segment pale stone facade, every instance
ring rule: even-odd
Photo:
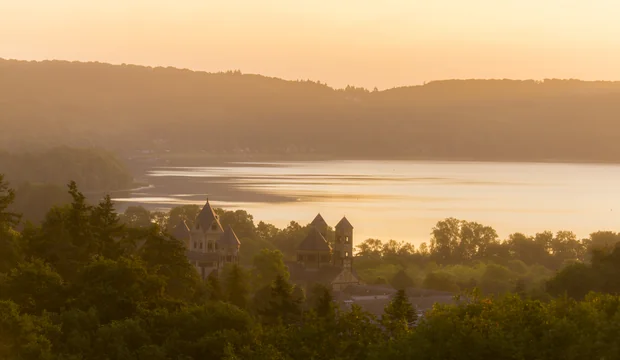
[[[312,222],[310,231],[307,237],[300,245],[297,251],[297,262],[288,264],[292,282],[307,286],[313,283],[319,283],[330,286],[333,291],[341,291],[348,286],[360,283],[352,265],[353,255],[353,227],[344,216],[335,227],[335,237],[333,245],[328,242],[327,237],[328,224],[319,213]]]
[[[213,271],[217,272],[222,269],[225,264],[233,264],[238,263],[239,259],[240,242],[237,237],[232,228],[228,226],[224,229],[220,223],[218,215],[216,215],[208,200],[195,220],[191,229],[189,229],[185,222],[179,224],[172,230],[172,235],[184,242],[187,248],[187,256],[191,264],[195,266],[200,275],[205,278]]]
[[[335,291],[340,291],[348,286],[360,283],[353,267],[353,227],[344,216],[335,227],[335,236],[333,244],[328,243],[328,225],[319,213],[312,222],[309,233],[297,249],[296,262],[287,263],[292,281],[301,285],[308,285],[312,283],[321,283],[329,286]],[[184,221],[179,224],[172,230],[171,234],[186,245],[188,259],[204,279],[212,272],[218,272],[227,264],[234,264],[239,262],[240,242],[230,226],[223,228],[216,213],[207,201],[190,229]]]

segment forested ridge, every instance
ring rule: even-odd
[[[81,189],[97,199],[97,194],[118,190],[126,190],[137,186],[127,166],[115,155],[105,150],[92,148],[74,148],[62,146],[47,149],[27,150],[12,152],[0,150],[0,172],[7,173],[6,180],[12,183],[18,195],[10,208],[23,215],[24,222],[29,221],[37,223],[43,220],[48,209],[55,205],[66,203],[71,199],[64,189],[67,182],[73,180],[80,183]]]
[[[430,82],[424,85],[374,91],[353,87],[338,90],[314,81],[289,81],[233,71],[225,73],[206,73],[179,69],[57,61],[30,62],[0,59],[0,145],[8,149],[35,148],[63,145],[100,147],[123,153],[147,150],[157,152],[217,154],[309,155],[336,158],[369,158],[454,159],[516,161],[619,161],[620,147],[615,135],[620,129],[620,84],[616,82],[589,82],[574,80],[515,81],[511,80],[454,80]]]
[[[109,196],[94,204],[89,204],[75,182],[68,183],[69,203],[50,208],[41,224],[27,224],[23,230],[15,231],[21,215],[10,210],[16,194],[0,174],[0,358],[5,359],[400,359],[615,359],[620,357],[620,250],[617,233],[594,233],[590,239],[577,240],[567,232],[513,237],[511,241],[499,242],[490,227],[449,218],[437,224],[427,247],[416,250],[402,244],[372,240],[361,243],[354,263],[364,258],[390,262],[426,257],[438,267],[482,261],[502,267],[501,258],[558,266],[558,272],[546,282],[547,297],[535,296],[519,285],[514,291],[496,289],[482,293],[475,287],[455,298],[453,305],[436,305],[419,318],[404,292],[409,275],[401,273],[391,281],[399,290],[378,318],[356,306],[338,307],[329,288],[318,285],[306,292],[290,283],[288,271],[283,260],[304,226],[293,223],[285,230],[262,223],[255,225],[248,213],[219,211],[223,222],[239,224],[239,236],[273,246],[255,251],[250,268],[236,265],[225,268],[220,277],[211,276],[203,282],[185,257],[184,244],[166,234],[167,223],[193,217],[192,207],[175,208],[169,214],[149,213],[137,207],[118,215]],[[489,278],[495,281],[511,281],[500,277]]]
[[[114,154],[102,149],[92,148],[74,148],[63,146],[59,146],[41,151],[27,151],[7,152],[0,148],[0,169],[7,174],[7,180],[14,184],[20,185],[24,183],[54,185],[63,187],[68,181],[73,180],[80,183],[82,188],[87,191],[109,191],[127,189],[134,185],[133,177],[124,163]]]

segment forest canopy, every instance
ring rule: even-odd
[[[50,147],[60,145],[101,147],[120,152],[140,151],[224,154],[312,155],[335,158],[381,158],[558,161],[619,161],[620,148],[615,135],[620,129],[620,83],[570,80],[454,80],[430,82],[422,86],[403,87],[381,91],[370,91],[352,86],[338,90],[314,81],[289,81],[238,72],[210,73],[171,68],[58,61],[31,62],[0,59],[0,127],[0,143],[9,149]]]
[[[91,191],[108,191],[129,189],[134,183],[133,177],[123,162],[113,154],[105,150],[93,148],[75,148],[60,146],[49,149],[38,151],[0,152],[0,168],[10,182],[19,186],[25,183],[39,185],[51,185],[63,187],[70,180],[78,181],[84,190]]]
[[[402,287],[391,297],[379,317],[354,304],[340,307],[329,287],[317,285],[305,292],[288,281],[288,273],[279,250],[262,250],[254,256],[253,268],[248,269],[235,264],[224,269],[219,275],[202,280],[187,260],[183,243],[167,235],[155,220],[144,224],[118,215],[108,195],[96,204],[89,204],[75,182],[68,183],[69,204],[51,208],[40,225],[29,225],[21,232],[14,230],[21,217],[9,209],[16,195],[0,174],[0,359],[47,360],[89,359],[102,360],[185,359],[340,359],[344,360],[417,359],[617,359],[620,355],[620,286],[620,246],[608,243],[617,240],[617,234],[604,234],[597,243],[603,247],[592,250],[592,263],[582,262],[567,266],[549,282],[550,297],[537,299],[518,289],[496,297],[484,297],[475,289],[455,297],[453,304],[437,304],[420,315]],[[371,240],[364,257],[415,256],[392,243],[383,245]],[[455,256],[439,254],[438,261],[463,261],[465,252],[452,250],[468,247],[455,242],[448,247]],[[559,233],[549,239],[561,248],[573,240]],[[248,220],[243,213],[221,213],[230,221]],[[278,233],[264,224],[254,228],[263,235]],[[191,215],[191,211],[175,211],[176,220]],[[399,283],[412,285],[405,274],[399,273]],[[439,246],[435,240],[429,250],[432,255]],[[460,229],[476,226],[459,221]],[[502,274],[501,268],[496,267],[489,272]],[[539,243],[540,237],[526,240]],[[593,285],[587,280],[600,279]],[[424,249],[420,256],[430,256]]]

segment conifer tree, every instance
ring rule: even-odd
[[[225,280],[226,298],[232,304],[242,309],[247,308],[248,302],[249,291],[248,276],[239,265],[235,264],[232,267]]]
[[[269,306],[264,310],[263,315],[265,315],[268,320],[275,321],[279,319],[285,324],[289,324],[299,319],[301,315],[301,301],[294,293],[295,287],[291,284],[281,275],[277,275],[271,286]]]
[[[109,195],[106,195],[92,211],[91,220],[93,227],[93,231],[96,238],[97,245],[95,251],[105,257],[115,259],[121,256],[120,241],[124,233],[124,225],[120,223],[120,219],[115,210],[114,205]]]
[[[18,224],[20,219],[20,215],[12,212],[8,211],[9,206],[12,205],[15,199],[15,194],[14,190],[10,188],[8,183],[4,181],[4,175],[0,173],[0,227],[7,226],[12,227]]]
[[[207,284],[209,296],[209,300],[214,301],[220,301],[224,300],[224,296],[221,287],[219,279],[216,272],[211,272],[207,277]]]
[[[411,324],[417,319],[417,314],[414,308],[407,298],[405,291],[401,289],[396,294],[389,304],[385,307],[383,316],[381,320],[382,324],[391,335],[394,336],[408,329]]]

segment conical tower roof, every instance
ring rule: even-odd
[[[309,233],[305,239],[303,240],[298,249],[305,251],[330,251],[330,247],[328,243],[321,233],[314,227],[311,227]]]
[[[220,237],[219,242],[220,246],[225,247],[235,247],[240,245],[240,242],[234,231],[230,225],[228,225],[225,229],[223,234]]]
[[[318,228],[327,227],[328,227],[328,225],[321,215],[320,212],[314,219],[311,223],[311,225]]]
[[[184,240],[189,238],[190,236],[190,230],[188,226],[187,225],[185,220],[182,220],[171,230],[170,234],[174,237],[179,240]]]
[[[218,217],[215,213],[208,200],[204,206],[201,211],[198,215],[195,222],[196,226],[200,228],[201,230],[205,231],[209,230],[214,221],[217,225],[217,229],[215,230],[224,231],[219,221]]]
[[[353,229],[353,227],[346,217],[343,217],[338,223],[335,227],[337,229],[349,230]]]

